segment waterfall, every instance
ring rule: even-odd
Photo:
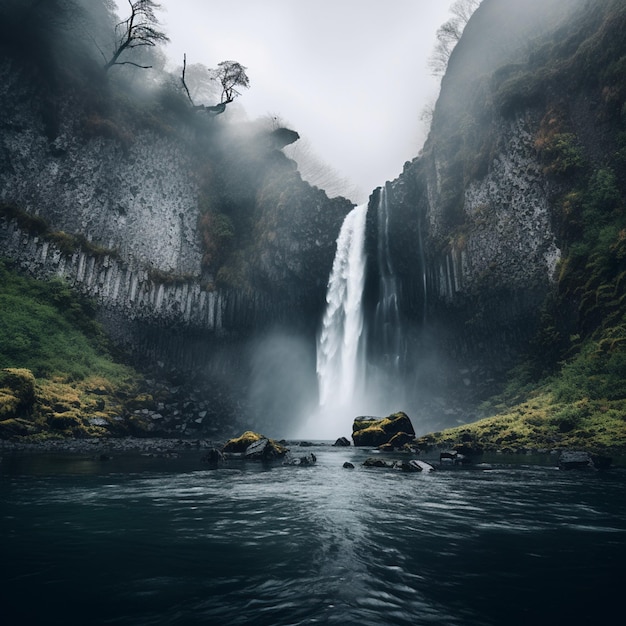
[[[379,297],[375,312],[375,331],[376,347],[385,367],[389,369],[389,374],[397,374],[400,370],[403,341],[398,302],[399,296],[399,289],[397,277],[393,265],[390,251],[389,234],[389,208],[385,188],[383,187],[380,193],[377,214],[378,229],[377,252],[377,258],[379,274]]]
[[[365,276],[365,261],[364,242],[367,205],[360,205],[353,209],[345,219],[338,236],[336,253],[328,284],[327,295],[327,305],[317,346],[317,371],[319,387],[319,399],[320,409],[327,412],[351,406],[353,400],[362,388],[364,372],[363,321],[362,298]],[[349,413],[349,421],[355,416]]]

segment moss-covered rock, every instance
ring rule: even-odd
[[[37,432],[38,430],[32,422],[26,419],[20,418],[11,418],[0,421],[0,439],[9,439],[15,437],[19,437],[31,435]]]
[[[239,437],[228,440],[222,449],[222,453],[233,454],[245,454],[246,458],[255,459],[270,459],[283,457],[289,451],[283,445],[272,439],[270,439],[261,434],[250,431],[246,431]]]
[[[415,438],[415,431],[409,417],[403,412],[399,412],[382,419],[358,417],[354,420],[352,437],[355,446],[381,446],[390,443],[394,437],[400,446]],[[395,437],[402,433],[403,437]]]
[[[11,368],[0,369],[0,419],[4,419],[20,417],[26,417],[32,415],[35,398],[35,379],[31,371],[27,369]]]

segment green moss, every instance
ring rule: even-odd
[[[19,228],[35,235],[45,235],[48,231],[48,225],[44,219],[38,216],[34,216],[28,213],[11,203],[0,202],[0,217],[3,217],[10,221],[15,220]]]
[[[415,433],[409,417],[403,412],[399,412],[380,419],[370,418],[356,418],[353,423],[353,429],[352,436],[355,446],[380,446],[391,442],[394,437],[399,434],[405,435],[400,444],[398,439],[399,446],[407,442],[407,437],[412,439]]]
[[[96,245],[81,234],[75,235],[69,234],[62,231],[52,231],[44,219],[33,215],[11,203],[0,203],[0,217],[4,217],[9,220],[15,220],[19,228],[33,235],[38,235],[55,245],[65,256],[70,256],[80,250],[92,256],[97,257],[109,256],[115,258],[119,257],[116,251]]]
[[[275,456],[283,456],[287,451],[287,449],[279,443],[272,439],[269,439],[263,435],[252,431],[245,431],[241,436],[228,440],[225,444],[222,449],[223,452],[228,453],[240,454],[244,453],[249,446],[257,441],[264,439],[268,439],[271,451]]]
[[[0,371],[0,419],[28,415],[32,413],[35,399],[35,379],[31,371],[27,369],[10,368],[6,368]]]
[[[97,436],[125,429],[124,422],[120,424],[119,417],[126,414],[125,402],[128,397],[134,398],[140,377],[133,369],[115,361],[108,352],[106,340],[101,328],[94,320],[95,308],[91,302],[80,299],[61,281],[39,281],[17,274],[5,263],[0,263],[0,368],[0,418],[4,425],[0,430],[0,436],[35,436],[49,431],[74,436]],[[22,419],[27,417],[30,425],[26,428]],[[104,420],[108,426],[102,426],[99,420]]]

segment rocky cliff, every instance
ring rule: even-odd
[[[59,275],[100,301],[104,308],[127,318],[159,325],[179,325],[212,331],[235,330],[283,318],[295,309],[310,327],[324,303],[325,279],[332,262],[335,233],[351,205],[345,200],[329,200],[323,192],[303,183],[293,163],[280,152],[283,142],[275,133],[247,125],[236,128],[180,108],[164,106],[157,93],[150,102],[134,102],[114,88],[92,87],[96,93],[80,94],[69,81],[60,92],[52,92],[38,78],[38,69],[8,56],[0,65],[0,105],[4,111],[0,157],[0,198],[4,207],[0,221],[3,252],[37,275]],[[206,214],[227,220],[230,237],[215,243],[217,226],[205,223]],[[220,259],[205,260],[217,244]]]
[[[402,280],[402,310],[413,343],[406,370],[419,379],[417,395],[431,399],[433,390],[454,420],[467,421],[469,402],[494,391],[494,381],[505,381],[507,371],[534,350],[534,362],[554,363],[555,355],[572,348],[567,333],[580,337],[579,294],[564,289],[563,276],[574,247],[584,239],[579,207],[592,205],[588,191],[600,175],[610,181],[613,204],[623,206],[624,186],[623,138],[624,134],[624,46],[619,32],[625,22],[623,2],[590,3],[553,1],[516,3],[505,0],[485,0],[469,22],[448,66],[434,114],[431,132],[421,155],[383,190],[391,207],[393,261]],[[376,226],[371,219],[369,245],[372,259]],[[376,280],[370,278],[370,302],[377,302]],[[559,348],[544,343],[549,332],[558,337]],[[619,246],[618,227],[607,246]],[[460,398],[466,409],[450,410]]]
[[[398,321],[405,335],[400,374],[410,396],[402,407],[417,418],[435,416],[437,426],[472,419],[477,404],[506,381],[510,368],[521,363],[536,377],[548,373],[593,337],[603,342],[600,351],[620,376],[622,335],[625,288],[626,81],[624,76],[626,9],[622,0],[592,3],[581,0],[485,0],[472,17],[450,59],[424,150],[397,178],[371,194],[367,233],[368,264],[365,299],[371,365],[387,369],[373,324],[381,294],[378,208],[384,200],[388,208],[389,248],[400,287]],[[8,41],[0,65],[0,240],[4,256],[36,276],[61,276],[100,303],[99,316],[113,339],[152,363],[166,363],[211,376],[215,388],[241,399],[257,392],[257,414],[290,415],[302,395],[312,394],[314,336],[323,310],[325,290],[341,222],[352,205],[303,182],[294,164],[280,150],[298,134],[247,123],[234,124],[194,111],[171,80],[147,87],[104,78],[90,62],[50,71],[54,56],[25,56]],[[306,385],[296,378],[305,370]]]

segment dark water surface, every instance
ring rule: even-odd
[[[0,466],[0,607],[2,624],[153,624],[288,625],[311,624],[366,625],[474,625],[591,624],[624,612],[622,598],[626,569],[626,471],[566,472],[549,465],[499,464],[490,470],[448,469],[420,475],[360,466],[368,451],[320,446],[313,449],[319,460],[315,467],[271,467],[233,462],[226,468],[212,471],[203,467],[200,450],[171,460],[121,454],[106,462],[79,455],[5,454]],[[353,471],[341,468],[346,459],[357,465]]]

